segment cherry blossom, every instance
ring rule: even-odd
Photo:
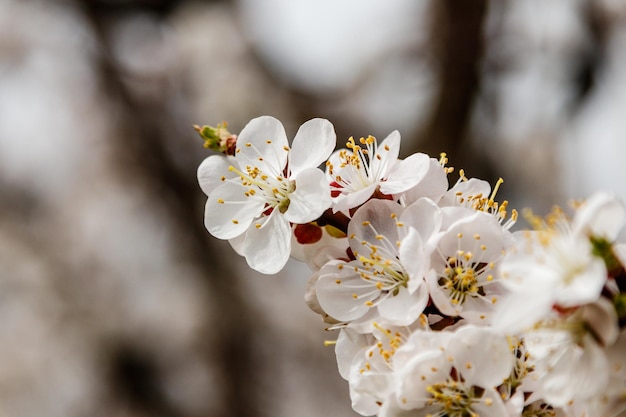
[[[429,264],[429,246],[425,244],[430,236],[421,236],[418,230],[420,222],[428,222],[430,233],[434,233],[433,225],[437,222],[437,207],[432,204],[422,203],[403,214],[404,208],[398,204],[385,200],[372,200],[361,207],[355,214],[348,229],[349,244],[355,259],[348,262],[339,260],[330,262],[321,269],[317,286],[317,298],[323,310],[336,319],[342,321],[351,321],[364,316],[370,309],[375,308],[380,316],[398,325],[407,325],[416,320],[423,311],[428,301],[428,294],[423,279],[423,275]],[[405,265],[405,259],[411,257],[410,262]],[[415,227],[411,227],[411,221],[415,221]],[[423,214],[415,214],[414,210]],[[422,232],[428,229],[423,227]]]
[[[417,153],[404,160],[398,160],[401,139],[398,131],[394,131],[378,145],[377,139],[372,136],[360,139],[359,144],[351,137],[346,145],[348,149],[339,150],[332,154],[326,164],[326,174],[332,188],[333,204],[333,211],[345,211],[363,204],[378,190],[385,195],[391,195],[401,193],[415,186],[426,176],[430,166],[430,158],[425,154]]]
[[[279,271],[290,256],[307,264],[312,271],[305,288],[305,303],[322,318],[332,336],[323,344],[334,345],[338,370],[349,386],[352,408],[360,415],[386,417],[617,417],[626,414],[626,242],[619,238],[626,221],[626,207],[614,194],[602,191],[575,205],[572,218],[557,207],[546,218],[526,214],[532,230],[511,231],[519,214],[495,197],[504,180],[498,180],[493,187],[483,179],[469,178],[459,169],[459,179],[449,187],[446,155],[437,159],[418,153],[399,160],[400,134],[396,130],[379,144],[374,137],[348,140],[347,148],[332,153],[336,139],[331,123],[318,118],[301,125],[290,148],[283,126],[277,119],[266,116],[254,119],[236,136],[221,126],[196,128],[209,148],[224,154],[208,157],[198,168],[199,185],[208,197],[205,209],[205,225],[211,234],[230,243],[235,252],[245,257],[251,268],[267,274]]]
[[[262,116],[249,122],[239,134],[234,157],[210,156],[198,168],[198,179],[203,190],[208,196],[205,211],[205,226],[212,235],[221,239],[233,239],[241,236],[240,249],[252,269],[269,274],[278,272],[288,260],[291,250],[291,223],[306,223],[316,220],[330,205],[331,201],[329,188],[322,171],[317,168],[333,150],[336,139],[333,126],[325,119],[312,119],[300,127],[290,149],[282,123],[272,117]]]

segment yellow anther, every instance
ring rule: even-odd
[[[217,202],[220,204],[224,204],[224,200],[220,198],[216,200],[218,201]]]

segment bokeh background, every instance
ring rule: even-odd
[[[382,138],[396,128],[403,134],[403,156],[413,152],[448,153],[451,165],[494,183],[501,176],[506,181],[499,195],[517,208],[529,206],[539,213],[599,189],[611,189],[626,199],[626,0],[251,0],[223,1],[157,0],[0,0],[0,417],[51,417],[352,416],[346,383],[337,374],[332,347],[324,347],[323,340],[336,338],[304,304],[303,296],[308,270],[295,262],[275,277],[254,274],[226,243],[211,238],[202,226],[204,197],[196,184],[196,166],[209,154],[191,126],[229,121],[230,130],[237,133],[250,118],[269,113],[283,121],[290,135],[312,116],[332,120],[340,141],[369,134]]]

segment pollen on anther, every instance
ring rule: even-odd
[[[239,224],[238,220],[234,219],[232,219],[232,223],[237,224]]]
[[[249,142],[245,144],[246,147],[250,147],[253,145]]]
[[[259,229],[263,226],[261,224],[257,223],[256,225],[255,223],[255,228],[258,229]]]
[[[338,279],[335,281],[337,285],[341,284],[343,282],[339,279]]]
[[[266,143],[268,144],[271,144],[272,142],[272,141],[268,139],[267,141],[266,139]]]
[[[217,199],[217,203],[222,204],[224,204],[224,200],[220,198],[221,199]]]

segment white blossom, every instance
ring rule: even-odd
[[[300,127],[290,149],[282,123],[272,117],[264,116],[251,120],[238,136],[235,157],[209,156],[198,168],[198,179],[203,190],[208,196],[205,211],[205,225],[210,233],[219,239],[232,239],[241,237],[242,241],[237,243],[251,268],[269,274],[278,272],[287,262],[291,249],[291,223],[305,223],[316,220],[331,204],[329,187],[322,171],[317,168],[331,153],[336,139],[333,127],[326,119],[312,119]]]

